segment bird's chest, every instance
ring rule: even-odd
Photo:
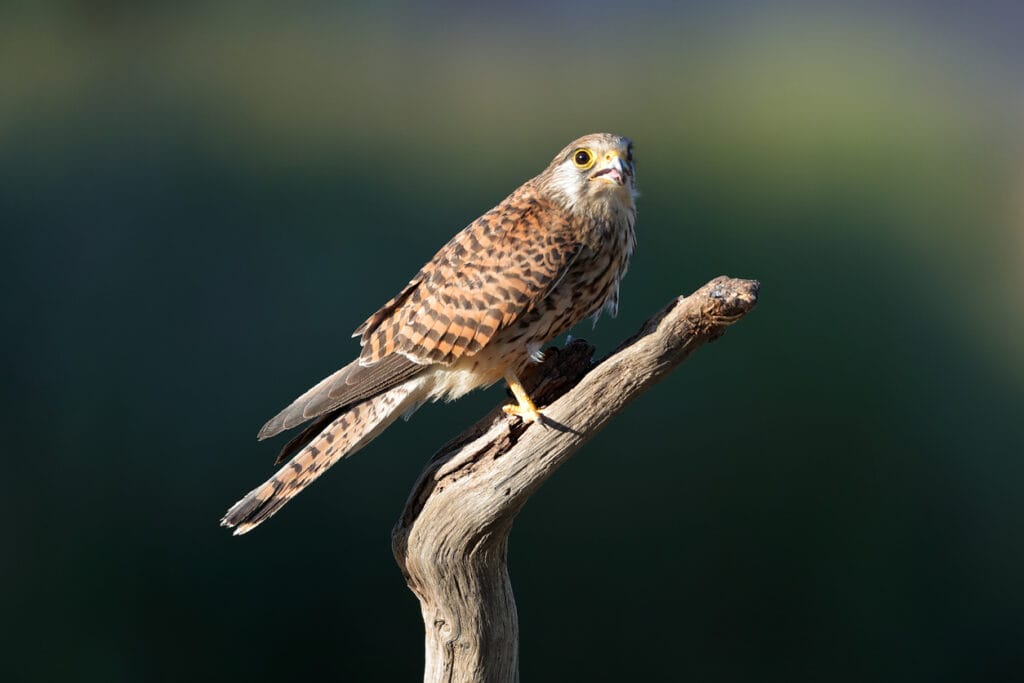
[[[626,271],[635,243],[631,220],[620,225],[610,226],[598,237],[583,247],[563,276],[544,299],[539,302],[532,314],[523,318],[521,329],[532,337],[531,341],[543,343],[560,334],[587,317],[598,314],[607,305],[614,314],[617,307],[619,283]]]
[[[572,319],[570,325],[597,313],[608,303],[617,302],[619,283],[627,268],[629,255],[632,250],[631,246],[627,247],[625,240],[617,240],[617,243],[603,243],[596,249],[585,249],[567,273],[564,279],[552,294],[554,308],[567,311],[567,317]]]
[[[625,273],[635,242],[631,215],[630,220],[601,226],[602,232],[593,233],[585,240],[570,264],[542,298],[538,300],[530,310],[521,315],[508,327],[499,331],[491,343],[472,359],[475,366],[492,368],[515,367],[528,363],[530,357],[545,344],[586,318],[598,314],[604,306],[614,312],[617,305],[619,281]]]

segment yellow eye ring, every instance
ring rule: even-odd
[[[572,155],[572,160],[576,167],[582,170],[588,169],[594,165],[595,161],[594,155],[589,149],[581,148],[574,151]]]

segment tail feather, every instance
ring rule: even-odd
[[[229,509],[221,521],[222,526],[234,529],[235,536],[247,533],[271,516],[340,459],[357,451],[371,441],[406,411],[420,401],[421,379],[414,379],[379,395],[356,404],[338,415],[315,437],[268,480],[250,492]]]

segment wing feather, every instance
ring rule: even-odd
[[[475,355],[501,330],[507,328],[546,297],[564,275],[582,248],[580,225],[567,212],[538,196],[529,182],[448,242],[402,291],[358,328],[363,348],[361,362],[370,364],[397,352],[417,362],[451,364],[462,357]]]
[[[258,438],[262,440],[294,427],[310,419],[323,415],[341,407],[353,404],[384,392],[414,377],[425,369],[423,365],[416,363],[400,354],[392,354],[371,365],[362,364],[358,359],[324,379],[297,398],[286,408],[265,424],[258,434]]]

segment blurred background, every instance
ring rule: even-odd
[[[853,5],[715,2],[470,3],[68,2],[3,3],[0,13],[0,187],[4,460],[0,610],[4,681],[418,680],[422,671],[422,623],[390,552],[389,534],[417,474],[435,449],[505,398],[499,387],[448,406],[428,406],[330,473],[253,534],[235,539],[216,525],[227,507],[269,475],[280,442],[257,444],[256,429],[294,396],[356,355],[350,331],[402,286],[446,239],[543,167],[562,146],[581,134],[612,130],[635,139],[641,190],[638,251],[623,287],[619,318],[574,330],[606,353],[669,300],[721,274],[761,279],[763,299],[754,313],[629,408],[535,495],[513,530],[509,560],[520,611],[524,681],[991,681],[1015,679],[1024,665],[1024,82],[1024,11],[1019,3],[867,2]]]

